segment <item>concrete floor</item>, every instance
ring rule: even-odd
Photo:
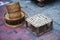
[[[50,4],[45,5],[44,7],[40,7],[34,4],[29,1],[19,1],[20,3],[22,8],[28,16],[32,16],[36,14],[41,13],[46,15],[52,18],[54,22],[53,31],[54,32],[58,35],[60,35],[60,1],[59,0]]]

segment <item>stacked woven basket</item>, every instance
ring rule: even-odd
[[[21,9],[20,4],[17,2],[12,2],[14,3],[10,3],[6,5],[7,11],[9,11],[5,13],[4,16],[6,25],[9,27],[15,28],[21,25],[22,25],[22,24],[25,20],[25,14]]]

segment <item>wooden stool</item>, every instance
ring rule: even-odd
[[[27,28],[34,34],[37,35],[41,35],[48,31],[50,31],[53,27],[53,20],[50,18],[42,14],[38,14],[31,17],[27,18],[26,19],[26,24]]]

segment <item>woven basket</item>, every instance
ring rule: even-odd
[[[25,20],[25,14],[22,10],[21,13],[21,17],[13,19],[10,19],[7,13],[4,14],[4,17],[6,25],[7,26],[14,28],[15,28],[21,25]]]

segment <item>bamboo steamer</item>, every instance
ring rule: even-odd
[[[9,13],[18,11],[19,9],[21,12],[21,6],[20,8],[19,2],[12,2],[14,3],[10,3],[6,5],[7,10]]]

